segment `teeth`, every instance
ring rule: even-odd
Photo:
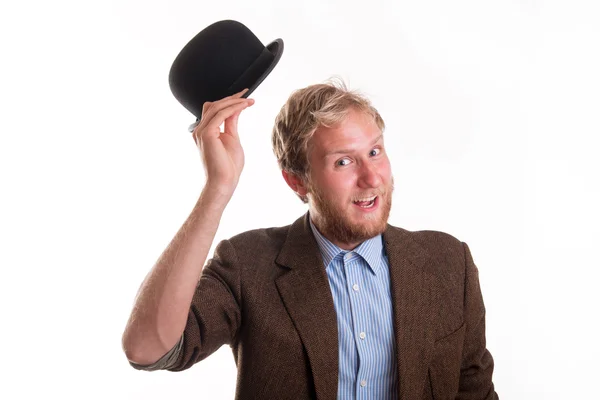
[[[374,200],[377,196],[373,196],[373,197],[362,199],[355,200],[355,202],[365,202],[369,201],[369,202]]]

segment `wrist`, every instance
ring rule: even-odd
[[[235,186],[223,185],[219,185],[207,183],[202,190],[199,201],[207,204],[205,205],[212,205],[216,207],[223,208],[228,204],[235,190]]]

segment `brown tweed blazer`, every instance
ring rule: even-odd
[[[338,383],[338,334],[333,299],[319,249],[310,229],[308,213],[289,226],[250,231],[220,242],[203,271],[192,303],[183,337],[183,346],[176,362],[169,370],[180,371],[207,357],[225,343],[231,346],[238,371],[236,399],[307,399],[332,400],[336,398]],[[383,236],[390,267],[399,386],[398,398],[402,400],[443,399],[498,399],[492,382],[493,358],[486,348],[485,329],[485,310],[478,279],[478,272],[467,245],[445,233],[432,231],[412,232],[389,225]]]

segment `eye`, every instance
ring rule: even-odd
[[[377,148],[375,148],[373,149],[369,152],[369,155],[372,157],[379,155],[381,151],[381,149]]]
[[[351,161],[347,158],[342,158],[344,159],[341,159],[336,162],[336,166],[345,166],[349,164],[350,162]]]

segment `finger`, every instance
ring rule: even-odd
[[[202,111],[202,115],[206,114],[206,113],[210,107],[213,103],[208,101],[203,103]]]
[[[237,111],[237,112],[228,118],[224,121],[224,133],[233,136],[234,138],[238,138],[238,123],[239,115],[240,115],[242,111]]]
[[[238,132],[238,122],[239,116],[243,110],[240,110],[224,121],[224,132],[225,134],[229,134],[231,135],[237,139],[239,139]],[[247,106],[251,106],[255,103],[253,99],[249,99],[249,105]]]
[[[246,88],[241,91],[231,96],[232,97],[240,98],[250,89]]]
[[[241,104],[248,104],[250,100],[243,98],[234,98],[226,100],[221,100],[212,104],[207,111],[206,114],[203,114],[202,119],[205,125],[212,124],[211,121],[218,112],[232,105]],[[220,122],[223,123],[223,121]]]
[[[207,132],[213,131],[220,132],[219,128],[224,121],[234,115],[235,113],[240,112],[247,107],[250,106],[250,102],[244,101],[245,102],[235,103],[229,106],[218,111],[211,120],[207,123],[206,128]]]
[[[231,99],[242,98],[242,97],[249,89],[246,88],[239,92],[229,96],[225,97],[218,101],[222,101]]]
[[[219,100],[220,101],[232,99],[236,98],[240,98],[250,89],[246,88],[241,91],[232,95],[225,97],[224,98]],[[212,105],[216,103],[216,102],[207,101],[203,103],[202,112],[203,116],[204,115]]]
[[[199,146],[201,142],[200,142],[199,138],[200,134],[200,126],[202,125],[198,124],[194,129],[192,133],[192,136],[196,144],[197,145]]]
[[[250,89],[246,88],[239,92],[223,98],[218,101],[220,101],[232,99],[238,98],[242,98],[242,96]]]
[[[245,89],[232,95],[225,97],[218,101],[221,101],[233,99],[239,99],[243,97],[244,95],[248,90],[247,88]]]

